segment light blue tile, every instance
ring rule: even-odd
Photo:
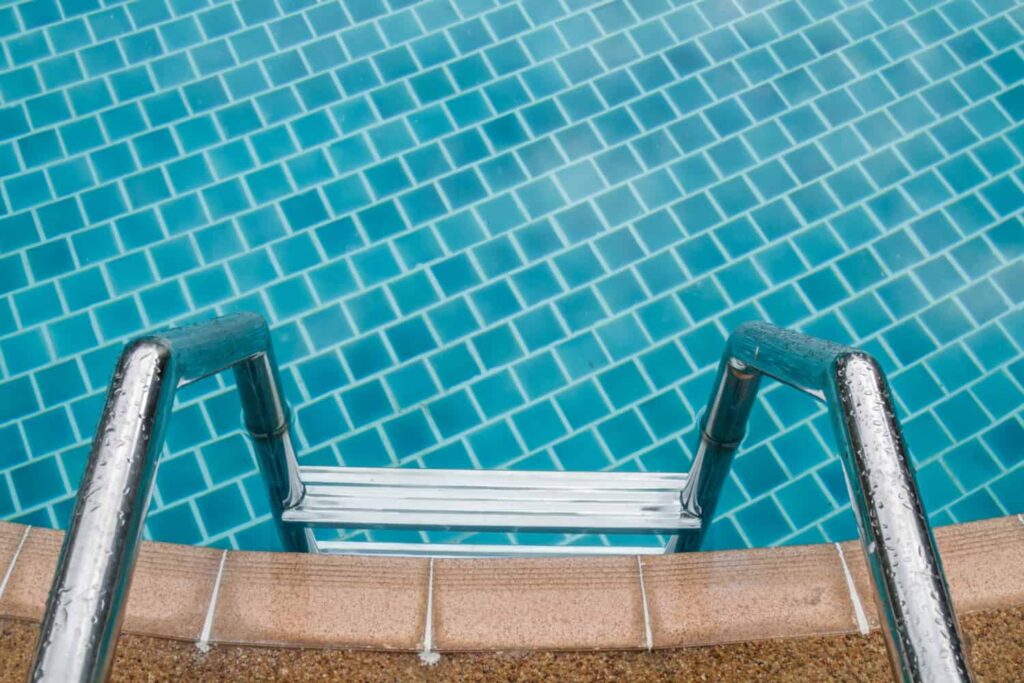
[[[257,310],[288,322],[273,333],[302,436],[319,462],[390,466],[397,459],[432,466],[533,466],[686,468],[691,409],[701,406],[727,329],[757,317],[865,346],[891,370],[915,458],[957,460],[985,443],[983,465],[921,470],[931,518],[949,523],[1020,506],[1013,492],[1008,444],[1021,397],[1018,213],[1024,202],[1018,171],[1024,151],[1021,34],[1007,8],[874,6],[701,4],[676,7],[660,2],[575,5],[438,0],[403,9],[383,2],[215,6],[153,2],[93,9],[65,22],[53,3],[30,3],[0,13],[9,67],[0,82],[8,107],[0,112],[0,175],[6,188],[0,278],[0,340],[8,395],[0,420],[27,433],[34,453],[68,446],[67,416],[87,440],[121,338],[203,310]],[[772,482],[754,502],[729,488],[724,519],[712,526],[713,547],[840,539],[853,533],[838,474],[802,406],[773,393],[769,401],[788,432],[758,411],[750,430],[798,479]],[[154,538],[259,547],[269,544],[266,524],[218,508],[242,502],[239,479],[256,511],[266,509],[245,458],[226,458],[221,472],[208,448],[200,452],[213,488],[196,475],[196,460],[179,459],[183,483],[149,518]],[[0,501],[5,517],[65,521],[71,498],[62,486],[39,496],[37,508]],[[196,389],[218,435],[237,429],[237,408]],[[367,428],[350,438],[346,415]],[[361,387],[367,400],[335,399]]]

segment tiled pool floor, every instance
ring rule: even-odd
[[[145,330],[228,311],[257,310],[269,317],[306,463],[545,469],[688,469],[693,425],[729,329],[760,318],[870,350],[891,374],[928,510],[939,525],[1024,510],[1024,173],[1023,10],[1008,0],[757,1],[579,0],[374,0],[261,2],[33,0],[0,7],[0,516],[39,525],[65,525],[112,367],[124,340]],[[723,499],[712,545],[726,547],[844,539],[856,534],[825,413],[809,400],[776,386],[764,392]],[[230,386],[225,377],[185,390],[173,420],[147,529],[153,539],[249,548],[270,544],[267,509]]]

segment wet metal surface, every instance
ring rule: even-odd
[[[115,647],[168,420],[177,387],[235,366],[247,426],[252,432],[272,499],[278,501],[276,515],[279,522],[281,504],[302,491],[291,449],[287,406],[283,403],[267,326],[260,316],[251,314],[241,314],[137,340],[124,349],[114,374],[47,603],[32,680],[62,683],[97,681],[107,676]],[[282,544],[296,551],[307,549],[304,534],[278,524]]]
[[[964,648],[932,533],[916,484],[908,452],[885,376],[875,360],[864,352],[760,323],[743,325],[730,336],[704,418],[699,452],[683,502],[700,515],[713,516],[721,485],[745,430],[762,374],[826,401],[840,446],[840,454],[871,574],[895,676],[904,681],[969,681]],[[683,537],[683,549],[697,549],[700,540]]]

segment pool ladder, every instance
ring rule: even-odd
[[[903,681],[970,681],[963,645],[931,530],[920,500],[887,382],[875,359],[861,351],[760,323],[745,324],[730,335],[701,425],[696,454],[690,473],[601,472],[591,473],[324,467],[299,466],[267,327],[260,315],[243,313],[167,331],[131,342],[122,353],[113,377],[49,595],[31,679],[64,683],[104,680],[109,672],[168,419],[177,388],[231,368],[234,373],[245,420],[271,501],[275,527],[285,549],[308,552],[455,555],[522,555],[665,552],[699,550],[763,377],[768,376],[827,403],[871,575],[895,679]],[[317,541],[313,527],[376,529],[537,531],[662,534],[669,538],[665,547],[419,544]]]

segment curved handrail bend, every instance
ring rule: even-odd
[[[680,538],[681,550],[697,549],[713,517],[717,498],[745,429],[763,375],[810,394],[827,404],[840,448],[839,456],[850,490],[850,495],[871,574],[894,674],[902,681],[970,681],[964,649],[935,542],[913,476],[911,463],[885,377],[876,360],[862,351],[758,322],[739,326],[729,338],[701,425],[701,438],[683,499],[684,507],[703,519],[701,534]]]
[[[131,342],[122,352],[110,385],[48,599],[36,656],[30,675],[31,680],[65,683],[104,680],[109,672],[148,505],[166,427],[177,388],[233,367],[246,426],[253,439],[257,460],[270,493],[278,530],[285,548],[302,552],[310,548],[305,532],[280,522],[281,509],[297,503],[303,492],[291,438],[288,410],[282,393],[267,326],[261,315],[243,313],[175,329]]]

